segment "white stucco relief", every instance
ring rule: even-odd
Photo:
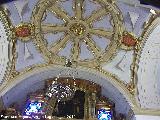
[[[129,83],[131,79],[131,72],[130,68],[132,67],[130,67],[133,61],[133,51],[126,52],[125,50],[120,50],[122,51],[119,51],[117,55],[112,61],[112,62],[105,64],[103,64],[103,69],[109,72],[114,74],[121,80],[126,83]]]

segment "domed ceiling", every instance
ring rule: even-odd
[[[142,74],[141,69],[152,70],[146,66],[151,65],[148,63],[143,64],[145,51],[149,49],[154,50],[149,46],[148,48],[146,43],[141,41],[151,41],[144,37],[145,33],[149,36],[147,31],[149,26],[152,26],[153,19],[157,19],[159,12],[157,8],[140,5],[138,1],[130,2],[119,0],[115,1],[109,0],[18,0],[2,5],[0,16],[1,15],[0,24],[1,32],[0,57],[1,64],[0,69],[1,86],[0,90],[3,91],[9,82],[7,82],[13,80],[32,70],[51,65],[65,66],[67,61],[71,61],[71,68],[89,69],[97,71],[106,76],[106,78],[112,78],[109,82],[116,86],[120,86],[124,90],[124,94],[128,94],[136,105],[138,105],[143,108],[147,108],[156,109],[160,102],[160,96],[156,87],[154,87],[153,93],[147,92],[152,87],[157,85],[157,82],[154,82],[153,86],[147,86],[150,82],[151,77]],[[155,26],[153,29],[149,31],[153,36],[159,32],[154,33]],[[149,98],[157,96],[154,102]],[[143,84],[147,85],[143,90]],[[146,78],[149,81],[145,82]],[[157,77],[155,81],[160,77]],[[157,39],[155,39],[156,44]]]

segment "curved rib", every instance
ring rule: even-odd
[[[74,4],[75,8],[75,15],[76,19],[81,19],[82,18],[83,10],[83,6],[84,0],[75,0]]]
[[[104,9],[100,9],[98,10],[93,12],[90,17],[86,20],[87,23],[91,23],[95,20],[109,13],[105,11],[107,10],[103,8]]]
[[[70,17],[66,14],[68,13],[66,13],[59,7],[55,7],[57,6],[51,5],[53,6],[49,8],[49,12],[50,11],[55,14],[59,17],[66,22],[66,21],[69,22],[70,21]]]
[[[59,32],[63,32],[67,30],[67,28],[63,26],[59,26],[51,24],[43,24],[41,27],[42,34],[43,33],[50,33]]]
[[[113,34],[113,31],[111,30],[97,29],[91,29],[88,31],[92,34],[105,37],[108,39],[112,39],[111,38]]]
[[[94,56],[99,56],[100,54],[101,49],[96,45],[95,41],[90,38],[86,37],[85,40],[84,40],[87,45],[88,49],[92,52]]]
[[[71,52],[72,52],[71,59],[72,57],[73,61],[77,61],[80,53],[80,46],[79,39],[75,39],[74,42]]]
[[[66,35],[63,39],[61,39],[55,43],[53,43],[50,47],[51,51],[55,54],[57,54],[61,49],[65,47],[67,43],[70,39],[70,35]]]

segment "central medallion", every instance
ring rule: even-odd
[[[75,23],[72,25],[71,26],[69,29],[75,36],[80,36],[85,34],[86,30],[86,28],[83,24],[79,23]]]
[[[76,39],[74,38],[80,39],[85,38],[88,33],[89,26],[83,21],[79,20],[73,20],[69,22],[67,26],[68,27],[68,31],[69,33],[72,37],[72,38]]]

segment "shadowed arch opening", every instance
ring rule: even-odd
[[[2,99],[3,97],[4,104],[6,107],[15,102],[19,102],[23,101],[28,93],[36,91],[39,88],[43,87],[44,85],[45,80],[53,78],[60,74],[60,77],[69,77],[73,76],[78,79],[81,79],[93,82],[101,86],[102,90],[102,94],[107,97],[108,97],[115,102],[116,106],[116,110],[120,113],[122,113],[126,115],[128,115],[130,109],[131,110],[133,106],[134,108],[133,102],[131,98],[130,94],[127,93],[124,88],[120,86],[120,85],[110,78],[105,78],[107,77],[103,74],[93,70],[78,68],[75,69],[66,67],[54,66],[50,66],[46,67],[33,69],[23,74],[18,76],[17,78],[12,80],[9,84],[7,84],[5,88],[4,87],[1,93]]]

